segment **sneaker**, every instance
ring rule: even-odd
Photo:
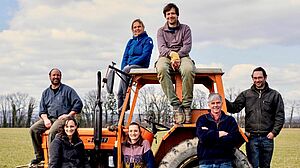
[[[187,124],[191,123],[192,116],[191,113],[191,108],[184,108],[185,119],[185,123],[187,123]]]
[[[173,106],[174,120],[176,125],[177,124],[183,124],[185,120],[185,116],[183,112],[182,108],[181,108],[178,106]]]

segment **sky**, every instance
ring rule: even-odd
[[[96,73],[100,70],[105,74],[106,68],[114,60],[119,68],[126,43],[133,36],[130,29],[131,23],[134,19],[139,18],[144,22],[147,33],[153,39],[154,45],[153,53],[151,58],[150,67],[153,67],[158,57],[156,38],[157,31],[166,21],[161,10],[170,1],[158,0],[110,0],[29,0],[0,0],[0,95],[19,92],[26,93],[39,100],[43,90],[50,85],[48,74],[49,70],[56,67],[62,70],[62,82],[74,88],[82,98],[88,92],[96,88]],[[193,46],[190,55],[196,63],[197,68],[212,67],[222,68],[225,73],[223,77],[224,88],[235,88],[243,91],[252,85],[251,74],[253,69],[258,66],[264,67],[267,72],[269,85],[280,92],[285,100],[300,100],[300,77],[299,73],[300,65],[300,0],[253,0],[249,1],[241,0],[193,0],[183,1],[175,0],[173,1],[179,8],[179,19],[181,23],[188,24],[192,30]]]

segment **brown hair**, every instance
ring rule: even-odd
[[[251,76],[253,79],[253,76],[254,72],[259,71],[261,71],[263,74],[264,78],[268,77],[267,76],[266,72],[262,67],[258,67],[254,69]]]
[[[64,127],[69,123],[67,122],[72,121],[74,122],[76,127],[77,127],[72,137],[72,141],[71,139],[72,142],[77,142],[79,138],[78,127],[79,127],[78,123],[75,118],[76,117],[70,116],[69,116],[63,120],[65,120],[65,121],[63,125],[59,127],[58,132],[59,137],[62,138],[68,137],[66,133]]]
[[[133,30],[133,25],[136,21],[137,22],[141,24],[143,28],[145,28],[144,24],[141,19],[136,19],[132,22],[131,26],[131,30]]]
[[[175,12],[178,17],[179,15],[179,9],[174,3],[170,3],[166,5],[163,10],[164,17],[166,17],[166,13],[172,9],[173,7],[175,10]]]
[[[129,126],[135,125],[138,126],[139,131],[140,133],[139,138],[136,144],[137,145],[141,146],[144,139],[142,138],[140,125],[138,123],[134,122],[131,122]],[[125,138],[124,146],[125,145],[127,147],[128,147],[132,144],[130,144],[131,141],[128,133]]]

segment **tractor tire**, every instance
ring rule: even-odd
[[[159,168],[198,168],[199,166],[199,161],[197,157],[197,151],[198,139],[196,136],[195,138],[186,140],[182,142],[178,145],[172,148],[165,156],[162,160],[159,166]],[[253,168],[247,159],[247,156],[239,149],[235,148],[235,154],[234,152],[235,158],[233,162],[233,167],[236,168]]]
[[[187,139],[171,149],[165,156],[162,160],[159,166],[159,168],[198,168],[199,166],[199,162],[197,156],[197,150],[198,138],[196,137],[192,139]]]
[[[246,155],[239,149],[235,148],[235,153],[234,151],[235,158],[233,162],[233,167],[236,168],[252,168],[252,166],[248,160]]]

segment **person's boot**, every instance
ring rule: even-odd
[[[185,122],[187,124],[191,123],[192,115],[191,108],[184,108]]]
[[[175,124],[183,124],[185,121],[185,116],[181,107],[177,106],[173,106],[174,120]]]
[[[44,158],[34,158],[36,159],[32,159],[30,163],[30,166],[35,166],[39,164],[43,161],[44,161]]]

